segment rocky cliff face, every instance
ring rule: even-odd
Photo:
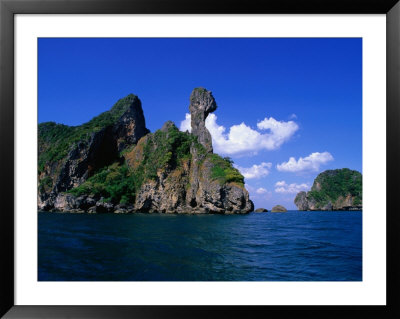
[[[205,121],[209,113],[213,112],[217,109],[217,105],[213,96],[211,92],[203,88],[197,88],[192,91],[190,98],[190,102],[189,109],[191,116],[191,122],[192,134],[198,137],[199,143],[203,145],[207,151],[211,153],[213,152],[211,135],[205,126]]]
[[[67,127],[53,123],[44,123],[39,126],[39,161],[50,156],[50,160],[44,161],[42,170],[39,164],[38,189],[38,203],[39,209],[53,208],[57,195],[80,185],[101,168],[119,159],[119,152],[134,144],[149,131],[145,126],[145,120],[140,100],[132,94],[117,102],[111,110],[103,113],[89,122],[77,127]],[[60,129],[68,134],[59,134]],[[59,152],[65,152],[65,156],[60,156]]]
[[[112,139],[114,144],[116,142],[118,152],[122,152],[125,148],[137,143],[141,137],[145,135],[150,132],[146,127],[145,120],[140,99],[133,95],[131,95],[131,98],[128,98],[128,106],[126,110],[118,120],[112,127]]]
[[[191,94],[189,107],[192,117],[192,133],[182,132],[170,121],[166,122],[162,128],[154,133],[149,133],[144,124],[144,119],[140,104],[135,104],[140,110],[130,107],[113,124],[98,131],[86,142],[79,142],[73,147],[61,164],[46,163],[40,182],[53,175],[61,166],[53,187],[47,187],[43,181],[38,203],[39,209],[75,212],[121,213],[132,212],[194,213],[247,213],[253,210],[253,205],[245,188],[243,176],[232,165],[231,161],[212,153],[211,135],[205,127],[205,120],[208,114],[216,109],[216,104],[211,92],[204,89],[195,89]],[[103,162],[93,165],[95,160]],[[109,154],[104,158],[105,153]]]
[[[144,212],[187,213],[245,213],[252,211],[253,207],[248,194],[243,185],[243,180],[227,180],[226,176],[222,179],[213,175],[213,170],[222,165],[231,165],[217,155],[208,153],[206,149],[193,139],[187,146],[189,153],[178,154],[176,149],[172,148],[170,157],[162,158],[164,153],[160,153],[161,163],[150,161],[156,168],[153,177],[144,181],[138,190],[133,210]],[[168,145],[168,141],[173,135],[177,136],[186,135],[187,141],[193,137],[188,134],[180,132],[174,124],[170,122],[154,134],[150,134],[143,138],[133,150],[126,154],[127,163],[132,169],[144,165],[143,169],[146,175],[151,169],[146,162],[146,149],[155,154],[159,153],[162,148]],[[233,167],[227,168],[235,171]],[[239,176],[239,172],[234,172]]]
[[[311,191],[307,192],[302,191],[298,193],[294,201],[299,210],[307,211],[320,210],[362,210],[362,177],[359,172],[343,168],[345,169],[328,170],[318,175],[313,184]]]

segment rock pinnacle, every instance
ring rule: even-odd
[[[198,141],[205,147],[208,152],[213,152],[211,135],[205,126],[205,121],[209,113],[213,112],[217,109],[217,105],[212,93],[204,88],[200,87],[194,89],[191,94],[190,99],[190,103],[189,108],[191,116],[191,122],[192,134],[198,137]]]

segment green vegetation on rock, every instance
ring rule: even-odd
[[[43,171],[45,163],[50,162],[54,162],[66,156],[69,149],[74,140],[80,140],[76,137],[74,137],[77,128],[68,126],[61,124],[57,124],[53,122],[48,122],[39,124],[38,128],[38,132],[39,140],[38,138],[40,152],[39,153],[38,166],[39,172]]]
[[[50,188],[51,188],[51,187],[53,183],[52,179],[48,176],[47,176],[41,180],[40,181],[39,186],[39,190],[41,191],[45,191]]]
[[[362,176],[360,172],[346,168],[341,169],[329,170],[320,173],[314,181],[311,191],[307,192],[302,191],[297,194],[294,201],[299,210],[307,210],[311,211],[316,210],[360,210],[362,207]]]
[[[244,185],[244,178],[238,170],[232,166],[232,160],[227,157],[223,158],[216,154],[208,154],[209,157],[213,165],[211,172],[211,178],[219,181],[221,185],[227,183],[233,182],[238,184],[243,187]]]
[[[130,171],[126,164],[115,163],[105,168],[104,168],[85,182],[79,186],[70,190],[67,192],[76,196],[87,195],[93,195],[99,198],[103,197],[105,202],[111,202],[115,204],[133,202],[135,198],[136,190],[141,186],[137,184],[139,180],[134,172]]]
[[[149,134],[143,149],[143,158],[137,170],[143,171],[143,180],[155,179],[157,176],[157,171],[161,169],[172,170],[181,165],[184,160],[190,160],[191,156],[190,151],[190,146],[196,140],[193,135],[179,131],[175,125],[171,125],[166,129],[168,131],[158,130],[153,134]]]
[[[312,189],[308,194],[309,197],[314,199],[323,205],[329,201],[333,202],[337,200],[340,196],[345,197],[350,194],[353,197],[355,197],[354,205],[360,204],[362,200],[362,176],[359,172],[345,168],[344,169],[328,170],[318,175],[314,182]]]
[[[79,126],[69,126],[52,122],[39,123],[38,128],[39,152],[38,167],[39,173],[43,171],[45,163],[51,163],[56,162],[66,157],[72,146],[79,142],[87,142],[92,133],[98,132],[104,128],[116,122],[129,107],[137,97],[131,94],[119,100],[109,111],[104,112],[90,120],[90,121]]]

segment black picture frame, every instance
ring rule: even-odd
[[[400,128],[400,4],[397,0],[313,0],[233,1],[143,0],[19,0],[0,0],[0,182],[0,201],[1,205],[0,222],[1,257],[0,262],[0,314],[6,318],[166,318],[191,318],[244,316],[271,318],[280,317],[309,317],[332,316],[336,318],[343,318],[363,316],[375,318],[400,318],[400,313],[398,288],[400,284],[399,277],[399,259],[400,251],[396,245],[399,241],[399,215],[396,211],[396,183],[399,176],[397,166],[400,161],[398,139]],[[387,136],[386,140],[387,152],[386,174],[387,180],[387,306],[153,306],[30,306],[14,305],[14,200],[14,168],[14,14],[36,14],[40,13],[60,14],[147,14],[227,14],[231,13],[248,14],[298,14],[302,13],[329,14],[386,14],[387,28],[386,38],[387,60],[387,101],[386,110]]]

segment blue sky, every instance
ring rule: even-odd
[[[153,132],[161,127],[165,121],[171,120],[184,130],[185,117],[188,112],[189,96],[193,88],[201,86],[213,92],[219,108],[206,120],[213,137],[215,151],[224,156],[230,156],[245,176],[246,185],[256,206],[269,209],[278,203],[290,209],[296,209],[293,200],[298,190],[309,190],[315,177],[324,170],[347,167],[362,172],[362,40],[353,38],[331,38],[201,39],[59,39],[43,38],[39,40],[39,101],[38,123],[49,121],[71,125],[78,125],[107,110],[120,98],[132,93],[138,95],[142,102],[147,127]]]

